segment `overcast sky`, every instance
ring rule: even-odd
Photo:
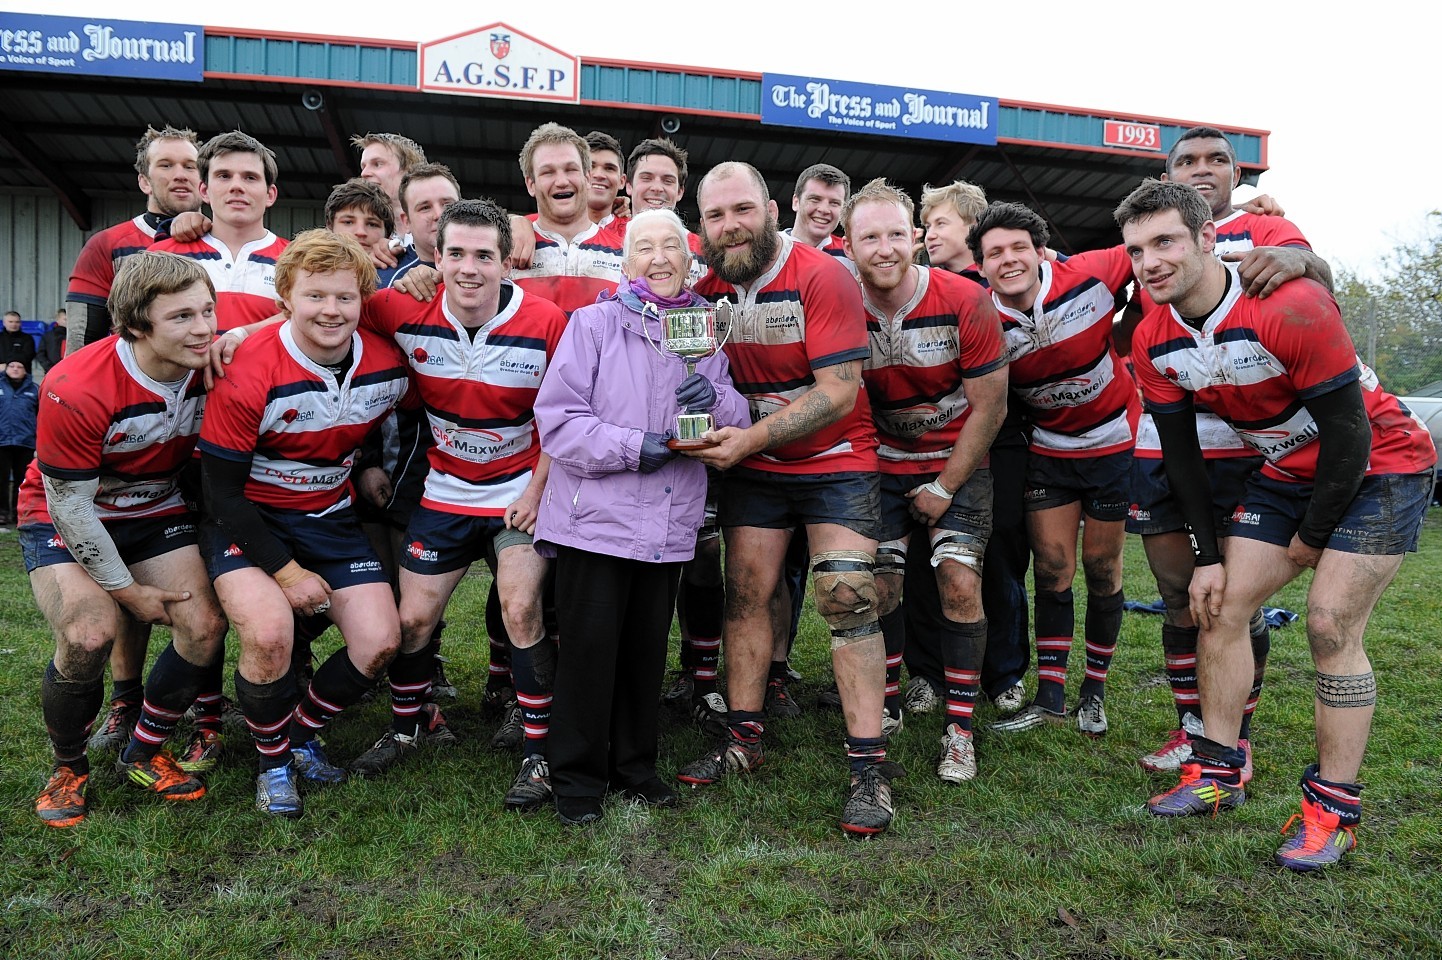
[[[1424,4],[1382,0],[1354,6],[1257,0],[1249,4],[1083,3],[826,3],[786,4],[738,0],[702,4],[557,1],[529,4],[406,4],[368,0],[348,4],[261,0],[186,8],[123,0],[0,0],[13,11],[142,20],[153,19],[296,32],[420,41],[436,39],[501,20],[573,55],[794,74],[923,88],[1270,130],[1270,170],[1259,181],[1332,265],[1369,273],[1382,253],[1421,235],[1427,211],[1442,208],[1442,186],[1419,165],[1423,158],[1442,156],[1442,126],[1435,121],[1439,15]]]

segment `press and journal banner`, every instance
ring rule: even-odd
[[[767,73],[762,78],[762,123],[814,129],[993,145],[997,142],[997,111],[995,98],[946,92]]]
[[[195,25],[94,19],[0,12],[0,69],[21,70],[50,73],[191,81],[203,81],[203,26]]]

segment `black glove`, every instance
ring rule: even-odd
[[[667,447],[666,442],[673,437],[669,431],[664,434],[652,432],[645,432],[639,454],[639,472],[644,473],[654,472],[671,460],[678,456],[677,452]]]
[[[675,395],[678,402],[687,413],[702,413],[710,411],[717,403],[717,393],[714,384],[699,373],[693,373],[684,379],[676,388]]]

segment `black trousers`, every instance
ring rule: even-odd
[[[669,631],[682,564],[632,561],[561,546],[556,561],[556,607],[560,640],[547,754],[554,793],[562,797],[603,797],[609,783],[614,790],[637,785],[656,775],[658,744],[658,696],[664,672]]]
[[[0,505],[0,520],[11,523],[16,522],[17,512],[16,508],[19,489],[24,478],[30,462],[34,459],[34,448],[19,446],[0,446],[0,480],[4,485],[4,501]]]

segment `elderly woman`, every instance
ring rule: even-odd
[[[607,786],[632,801],[673,807],[677,795],[656,774],[658,728],[656,698],[661,683],[681,564],[693,556],[706,493],[705,467],[667,448],[678,412],[711,412],[718,426],[750,424],[745,401],[732,386],[724,353],[702,360],[689,378],[679,358],[658,351],[663,337],[658,311],[706,303],[683,287],[691,261],[684,224],[669,210],[648,210],[630,221],[623,251],[625,278],[615,293],[574,312],[540,388],[535,408],[542,448],[553,460],[535,531],[538,550],[556,556],[556,604],[561,638],[548,752],[557,812],[563,823],[582,824],[598,820]]]

